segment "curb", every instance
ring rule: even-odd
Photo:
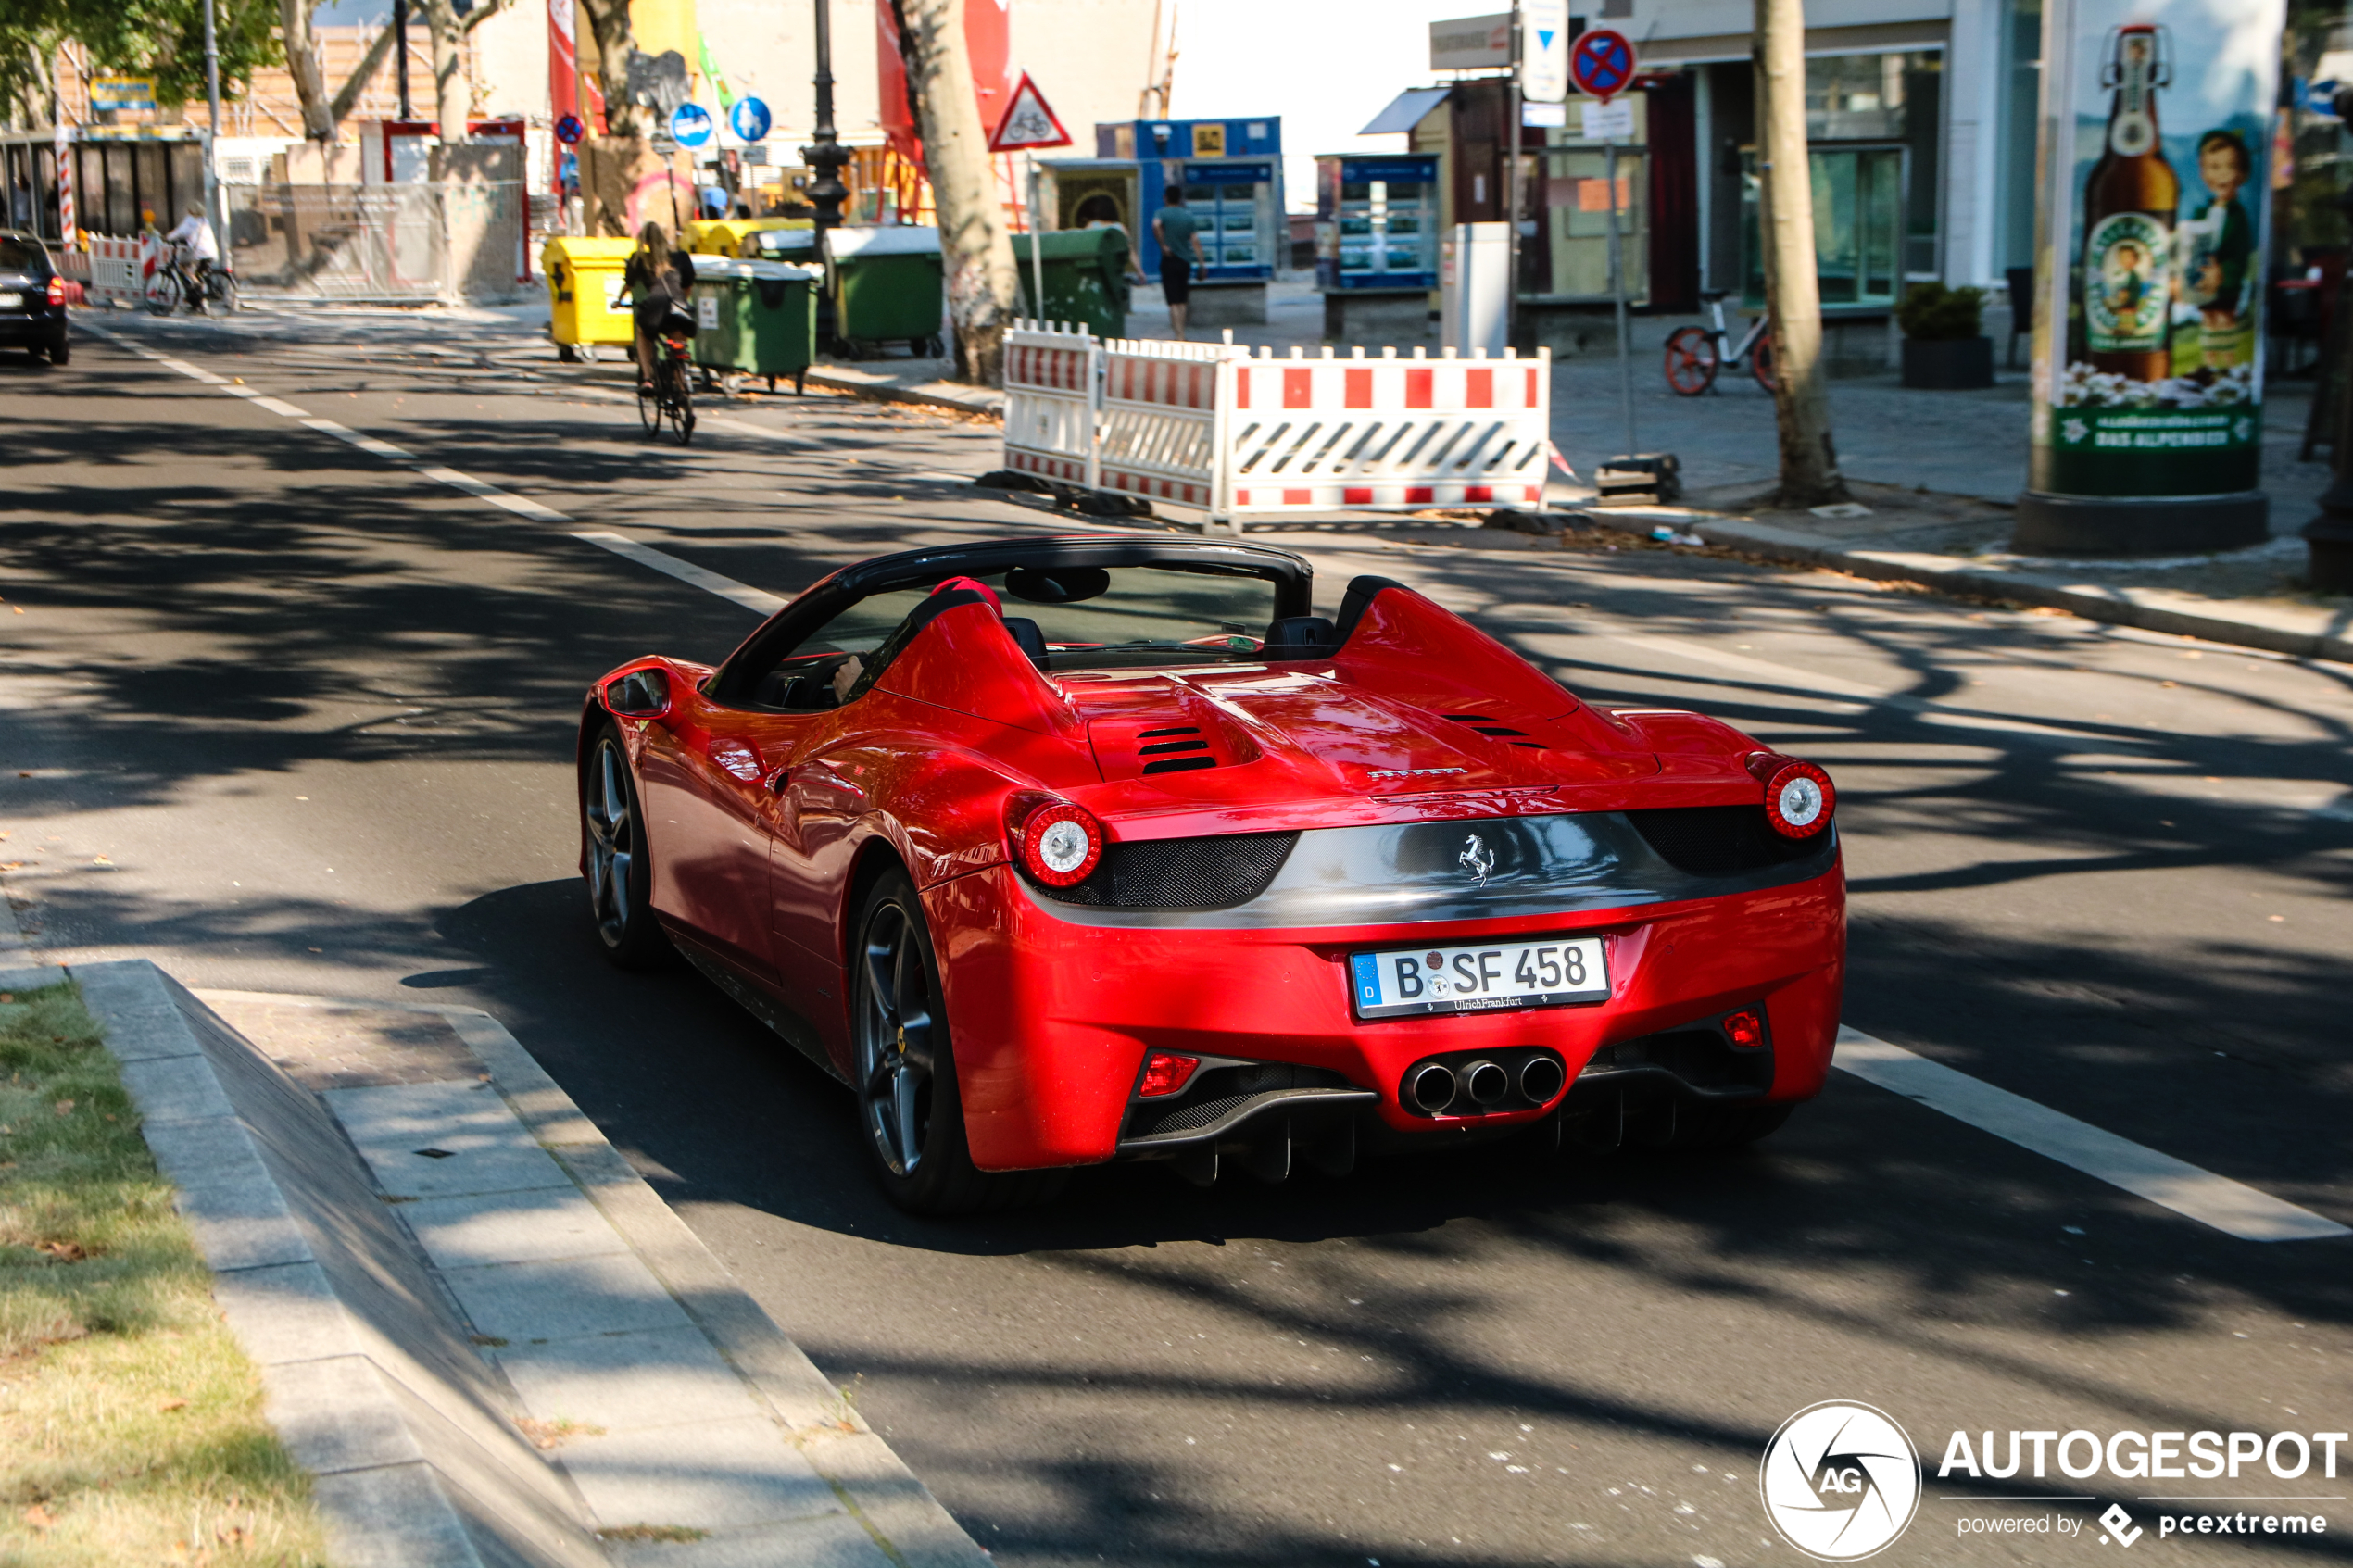
[[[296,1461],[312,1474],[337,1561],[347,1568],[584,1567],[656,1560],[684,1568],[749,1560],[809,1567],[980,1568],[989,1558],[510,1033],[481,1010],[256,993],[189,992],[147,960],[0,972],[0,985],[76,979],[119,1066],[147,1141],[208,1262],[224,1320],[264,1376],[267,1416]],[[514,1397],[497,1363],[466,1346],[466,1321],[445,1280],[385,1203],[326,1098],[297,1086],[206,1005],[208,1000],[354,1008],[441,1017],[487,1070],[488,1085],[749,1388],[834,1502],[831,1512],[691,1544],[648,1548],[598,1539],[572,1481],[531,1453],[510,1425]]]
[[[826,369],[812,366],[805,378],[806,384],[871,401],[910,404],[937,408],[963,414],[1002,420],[1005,397],[1000,390],[961,387],[952,383],[932,382],[908,385],[896,381],[840,368]]]
[[[2048,574],[1986,569],[1953,557],[1912,552],[1845,550],[1819,545],[1793,531],[1759,523],[1712,519],[1683,512],[1672,519],[1675,526],[1695,533],[1708,544],[1793,564],[1818,566],[1873,580],[1908,582],[1962,596],[2004,599],[2069,611],[2085,619],[2302,658],[2353,663],[2353,617],[2339,617],[2337,631],[2313,631],[2218,612],[2215,602],[2161,589],[2108,587],[2072,583]],[[1661,517],[1616,516],[1598,508],[1582,514],[1605,529],[1644,536]]]

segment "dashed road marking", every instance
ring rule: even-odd
[[[2318,1239],[2353,1235],[2352,1229],[2234,1180],[2211,1173],[1848,1027],[1841,1026],[1833,1065],[1855,1076],[2241,1239],[2267,1242]]]
[[[788,601],[784,598],[751,586],[610,532],[574,532],[572,536],[648,567],[765,616],[773,614]]]

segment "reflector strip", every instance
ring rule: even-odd
[[[2161,1153],[1848,1027],[1841,1026],[1832,1065],[1853,1075],[2241,1239],[2266,1242],[2327,1238],[2353,1235],[2352,1229],[2250,1186]]]

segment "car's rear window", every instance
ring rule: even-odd
[[[977,576],[1000,596],[1004,615],[1036,621],[1049,649],[1049,668],[1057,671],[1255,658],[1275,614],[1277,588],[1272,581],[1227,569],[1126,566],[1101,569],[1013,569]],[[926,586],[877,594],[862,599],[816,630],[786,657],[833,653],[869,653],[932,591]],[[1055,595],[1074,591],[1086,596],[1056,601]]]
[[[0,236],[0,271],[46,273],[47,266],[45,253],[38,244],[12,237]]]

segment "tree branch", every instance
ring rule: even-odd
[[[396,39],[396,30],[387,24],[378,34],[349,78],[331,102],[328,113],[333,123],[338,125],[352,113],[359,98],[390,55]]]

